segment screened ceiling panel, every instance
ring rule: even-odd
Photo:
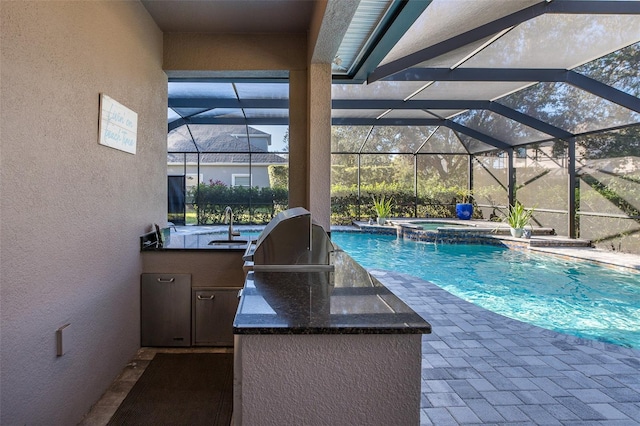
[[[487,135],[513,146],[538,141],[553,139],[552,136],[537,130],[488,110],[470,110],[453,118],[452,120],[471,129],[479,131]]]
[[[425,82],[408,82],[386,81],[380,81],[370,84],[363,84],[359,85],[353,84],[332,84],[332,99],[349,99],[353,100],[362,99],[376,99],[380,100],[397,99],[404,99],[408,97],[417,90],[424,86]]]
[[[589,63],[583,65],[574,69],[578,73],[594,79],[636,97],[640,97],[640,67],[638,63],[638,58],[640,58],[640,43],[635,43],[631,45]]]
[[[172,108],[168,108],[168,115],[167,113],[168,122],[171,122],[180,118],[180,114],[179,116]]]
[[[286,119],[288,116],[288,109],[275,109],[277,108],[269,109],[265,108],[259,109],[246,108],[244,111],[246,115],[246,118],[281,118]]]
[[[422,14],[380,63],[382,65],[438,43],[487,23],[525,8],[539,2],[538,0],[433,0]]]
[[[425,111],[421,110],[392,110],[383,116],[386,118],[395,119],[418,119],[422,118],[427,119],[433,119],[434,116]]]
[[[422,143],[432,132],[432,128],[425,126],[374,126],[365,143],[362,148],[362,152],[369,153],[412,153],[416,152]]]
[[[640,39],[640,16],[630,15],[594,15],[564,14],[545,14],[520,24],[464,63],[460,67],[483,68],[489,67],[508,68],[549,68],[570,69],[633,43]]]
[[[365,140],[372,130],[372,126],[333,126],[331,145],[331,152],[340,152],[355,153],[359,152],[362,145],[364,144]]]
[[[604,99],[565,83],[541,83],[524,90],[502,98],[498,102],[519,111],[530,115],[542,121],[574,134],[578,134],[640,122],[640,114]]]
[[[231,117],[236,118],[244,118],[242,109],[232,108],[216,108],[214,109],[208,110],[202,113],[195,115],[195,117],[200,118],[220,118],[224,117],[229,118]]]
[[[210,79],[182,81],[178,80],[173,80],[168,83],[168,126],[169,132],[186,123],[203,124],[236,124],[246,119],[255,119],[266,125],[280,125],[288,123],[288,103],[289,89],[288,80],[280,78],[267,79],[257,79],[239,78],[234,80],[227,77],[221,78],[219,82]]]
[[[236,90],[240,99],[289,99],[289,88],[288,84],[282,83],[235,83]]]
[[[423,154],[432,153],[467,154],[468,153],[460,140],[453,130],[443,126],[435,128],[431,128],[433,132],[423,143],[418,152]]]
[[[212,97],[220,99],[235,99],[236,95],[232,84],[227,82],[209,82],[205,81],[199,82],[190,82],[170,81],[168,84],[168,94],[169,98],[187,97],[196,98],[201,98]]]
[[[401,14],[411,3],[398,4],[387,0],[362,0],[351,29],[360,38],[351,45],[370,44],[366,52],[353,47],[347,61],[360,57],[366,65],[352,81],[344,70],[335,73],[331,92],[334,105],[330,114],[339,137],[331,142],[333,152],[426,153],[480,153],[552,139],[568,139],[574,136],[640,123],[640,1],[506,0],[426,0],[422,14],[415,8],[411,18]],[[289,112],[289,84],[280,77],[272,79],[243,78],[195,81],[171,80],[168,87],[169,107],[167,114],[170,131],[180,129],[186,123],[287,125]],[[382,25],[374,29],[387,7],[397,7],[401,30],[397,32],[392,14],[384,16]],[[182,135],[185,149],[201,149]],[[389,32],[376,39],[379,28],[388,28]],[[435,124],[442,124],[431,137]],[[369,84],[358,83],[368,78]],[[366,34],[376,34],[371,40]]]
[[[490,100],[531,84],[532,83],[514,82],[483,82],[467,81],[445,82],[436,82],[420,92],[413,97],[414,100]]]
[[[498,35],[493,33],[493,35],[486,37],[474,42],[472,42],[460,48],[455,49],[429,60],[420,63],[415,67],[422,68],[437,68],[441,67],[450,68],[454,68],[455,65],[463,62],[486,44],[493,40]]]
[[[443,110],[429,109],[431,110],[426,110],[435,117],[440,118],[450,118],[459,114],[465,111],[466,110]]]
[[[173,108],[173,110],[176,116],[176,118],[183,117],[188,117],[197,115],[207,111],[209,110],[206,108]]]
[[[458,133],[458,135],[463,145],[470,154],[475,154],[492,151],[496,151],[496,147],[464,134]]]
[[[383,114],[388,110],[362,109],[332,109],[332,118],[360,118],[375,119]]]

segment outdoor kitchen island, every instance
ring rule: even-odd
[[[292,268],[265,265],[248,272],[234,324],[234,425],[282,425],[286,424],[341,425],[418,425],[420,417],[421,363],[421,335],[432,332],[430,325],[345,253],[338,249],[331,253],[329,265],[296,265]]]

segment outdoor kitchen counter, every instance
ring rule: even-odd
[[[164,242],[160,246],[156,233],[152,232],[142,235],[140,238],[141,251],[210,251],[214,250],[221,251],[235,251],[244,252],[252,240],[250,237],[240,236],[236,236],[230,241],[225,238],[221,239],[217,239],[209,233],[197,234],[184,234],[172,233],[165,229],[163,235]]]
[[[250,271],[247,276],[234,322],[234,425],[320,424],[419,425],[421,381],[422,335],[431,331],[429,324],[342,251],[332,253],[333,271],[281,272]]]
[[[334,271],[280,271],[276,272],[252,271],[248,273],[234,322],[234,334],[423,334],[431,332],[431,325],[415,312],[344,252],[339,250],[331,254]]]

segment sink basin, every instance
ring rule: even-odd
[[[244,245],[248,244],[248,241],[244,240],[229,240],[223,239],[225,240],[213,240],[208,243],[208,245]]]

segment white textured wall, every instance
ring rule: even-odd
[[[421,334],[388,335],[369,335],[248,335],[236,336],[236,374],[242,374],[236,378],[234,407],[240,405],[237,398],[241,396],[241,411],[234,409],[234,425],[258,425],[265,426],[298,425],[327,426],[354,425],[381,426],[398,425],[407,426],[419,424],[420,408]],[[241,390],[237,387],[239,378],[241,382]]]
[[[0,357],[0,425],[33,424],[62,425],[75,424],[97,399],[139,347],[139,277],[141,266],[138,237],[154,222],[166,222],[166,76],[162,70],[162,34],[139,2],[98,2],[2,1],[0,7],[1,26],[0,91],[1,112],[0,291],[1,326]],[[97,144],[99,94],[103,92],[138,113],[137,155],[132,155]],[[70,321],[73,340],[67,354],[58,358],[55,353],[55,329]]]

